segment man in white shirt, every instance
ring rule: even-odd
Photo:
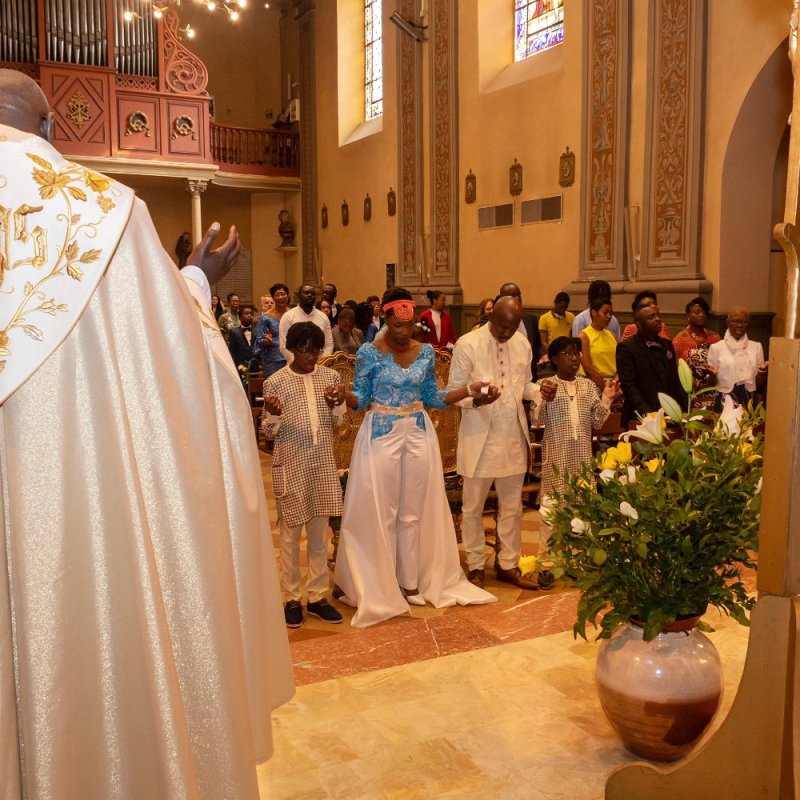
[[[312,322],[322,329],[325,337],[325,345],[320,356],[326,356],[333,353],[333,341],[330,321],[323,312],[315,308],[316,296],[316,288],[310,284],[303,284],[298,291],[299,304],[285,312],[280,321],[279,330],[279,349],[288,364],[292,362],[293,356],[286,348],[286,336],[289,329],[295,322]]]
[[[448,390],[477,381],[488,381],[499,389],[499,397],[493,401],[488,395],[485,401],[468,399],[459,403],[462,408],[456,469],[463,477],[463,502],[462,541],[466,550],[468,579],[479,587],[483,585],[485,574],[485,539],[482,517],[483,506],[492,482],[496,488],[499,506],[497,533],[500,543],[497,568],[497,579],[524,589],[539,589],[539,585],[533,578],[522,574],[518,564],[521,553],[522,486],[528,463],[529,447],[529,429],[522,401],[533,399],[539,388],[531,381],[531,347],[525,335],[519,332],[522,307],[512,296],[499,298],[494,307],[488,324],[466,334],[456,342],[450,370]]]

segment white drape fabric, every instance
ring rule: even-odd
[[[358,608],[351,622],[354,627],[365,627],[407,612],[409,608],[398,585],[396,523],[407,529],[410,520],[391,519],[387,514],[387,494],[404,499],[402,484],[405,479],[422,486],[413,503],[413,510],[421,519],[418,538],[416,586],[404,586],[408,589],[417,588],[425,600],[437,608],[451,606],[494,602],[497,598],[467,581],[460,565],[453,523],[443,484],[440,450],[432,421],[425,413],[424,448],[414,441],[412,460],[425,462],[414,465],[413,473],[405,478],[402,473],[402,459],[405,454],[402,440],[416,428],[416,420],[410,417],[398,420],[390,433],[371,441],[373,411],[369,411],[362,423],[355,443],[347,485],[334,581],[344,592],[343,601]],[[404,580],[411,581],[406,564]]]
[[[0,558],[0,796],[5,800],[257,799],[256,763],[271,754],[270,711],[293,695],[293,684],[260,467],[248,404],[226,351],[214,355],[215,324],[198,321],[197,303],[162,248],[144,205],[137,201],[116,254],[82,316],[64,342],[0,408],[2,487]]]

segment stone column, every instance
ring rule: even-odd
[[[193,245],[197,245],[202,238],[203,234],[201,199],[201,194],[207,189],[208,180],[187,178],[185,181],[185,187],[191,196],[192,224],[192,239]]]
[[[624,229],[623,224],[626,195],[627,127],[628,121],[630,64],[628,28],[630,12],[629,0],[588,0],[584,32],[583,163],[587,171],[582,182],[582,201],[579,282],[602,277],[610,282],[624,280]]]
[[[423,225],[423,206],[424,168],[422,142],[423,113],[422,64],[422,45],[409,36],[398,30],[398,91],[399,111],[398,115],[399,165],[399,196],[398,201],[399,255],[397,274],[397,284],[408,287],[418,287],[424,284]],[[416,0],[399,0],[398,11],[407,19],[417,23]]]
[[[299,31],[299,52],[300,70],[299,83],[300,117],[301,214],[302,248],[302,281],[318,285],[320,278],[320,271],[317,259],[319,248],[319,236],[317,224],[318,188],[317,173],[316,110],[315,34],[316,0],[292,0]]]
[[[457,0],[433,0],[431,4],[429,53],[430,57],[431,105],[430,110],[431,162],[431,237],[432,243],[427,283],[446,292],[449,302],[460,302],[463,295],[459,282],[458,191],[458,79],[457,56]]]

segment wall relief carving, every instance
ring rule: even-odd
[[[581,278],[591,278],[600,274],[612,278],[622,278],[624,265],[623,232],[622,223],[625,197],[626,127],[628,100],[627,92],[629,65],[627,34],[630,5],[628,0],[591,0],[587,5],[587,40],[584,81],[584,162],[588,173],[582,187]]]

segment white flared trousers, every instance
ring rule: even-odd
[[[380,487],[382,522],[394,546],[395,570],[399,586],[410,591],[418,588],[418,553],[423,511],[422,500],[425,496],[430,467],[429,461],[430,453],[426,443],[426,433],[417,426],[415,417],[407,417],[396,420],[390,433],[380,437],[371,443],[375,456],[374,460],[376,477]]]
[[[308,593],[308,602],[316,602],[326,596],[329,588],[329,579],[327,561],[327,535],[329,516],[317,516],[311,518],[305,525],[287,526],[281,518],[280,528],[281,569],[285,600],[302,600],[303,585],[300,563],[300,547],[302,528],[306,529],[308,575],[307,587]]]
[[[483,524],[483,509],[489,489],[494,481],[498,501],[497,534],[500,543],[498,562],[503,569],[512,569],[517,566],[521,553],[521,527],[522,505],[521,491],[525,475],[519,474],[501,478],[464,478],[462,498],[462,542],[466,552],[467,565],[469,570],[485,568],[485,534]]]

